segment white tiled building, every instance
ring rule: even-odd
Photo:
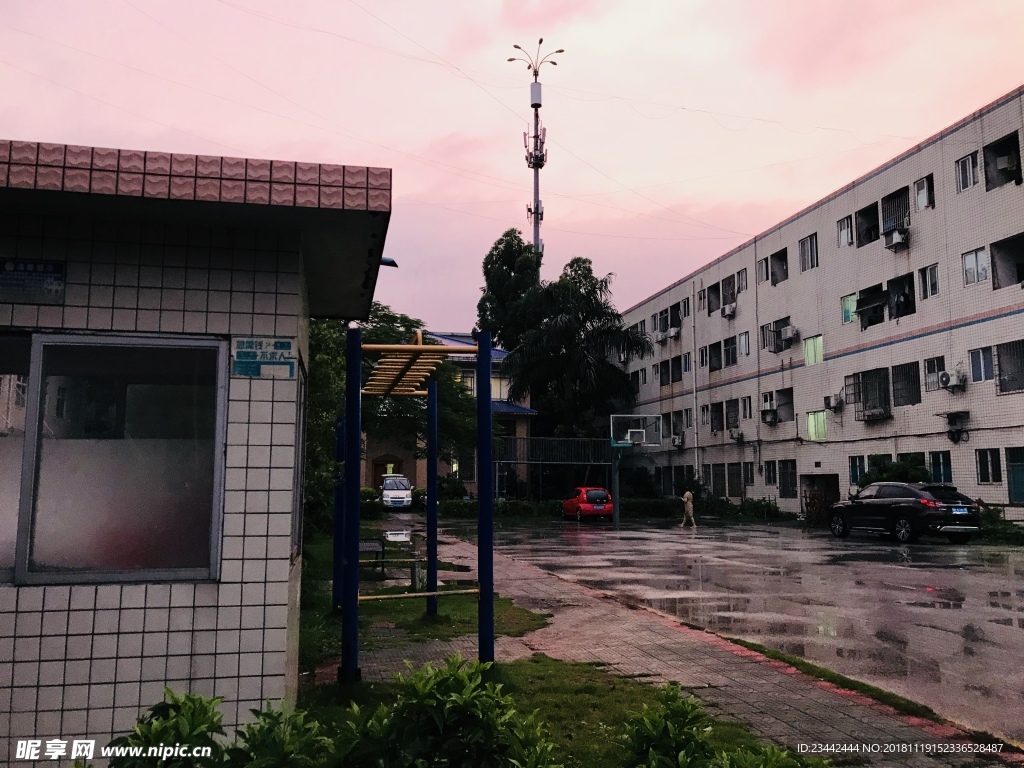
[[[843,497],[862,471],[886,457],[924,462],[935,480],[955,483],[964,493],[990,503],[1024,505],[1024,199],[1020,152],[1024,89],[1018,89],[624,312],[627,324],[638,324],[655,338],[655,358],[625,361],[639,398],[636,413],[663,413],[666,436],[662,449],[637,449],[629,460],[650,467],[667,494],[687,472],[696,472],[722,497],[775,497],[782,508],[796,512],[818,490],[828,499]]]
[[[0,765],[13,761],[16,742],[27,739],[92,739],[105,746],[112,733],[129,731],[141,711],[161,699],[164,688],[221,697],[228,732],[266,700],[293,699],[296,691],[305,371],[309,317],[364,317],[370,307],[389,217],[391,173],[384,169],[0,141]]]

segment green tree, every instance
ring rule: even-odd
[[[506,231],[493,245],[483,262],[483,270],[485,285],[478,307],[479,329],[491,333],[496,344],[507,351],[516,348],[538,319],[541,283],[540,278],[541,255],[535,253],[531,244],[524,243],[520,231],[514,228]]]
[[[313,319],[310,324],[305,481],[306,521],[315,528],[326,531],[332,524],[334,484],[340,470],[334,459],[336,417],[344,416],[346,327],[337,320]],[[443,362],[431,376],[438,383],[438,413],[439,451],[443,459],[471,452],[476,440],[475,401],[457,378],[457,368],[449,362]],[[426,397],[370,397],[362,399],[362,429],[369,438],[394,438],[404,448],[418,452],[426,439]],[[362,326],[363,344],[391,344],[408,343],[423,326],[423,321],[394,311],[382,304],[374,301],[368,319]],[[374,362],[368,354],[363,357],[363,382],[368,377]]]
[[[510,351],[505,361],[505,369],[510,378],[510,397],[519,400],[530,394],[532,406],[538,410],[552,433],[567,436],[589,436],[602,434],[597,419],[634,403],[634,395],[627,375],[616,362],[620,354],[641,358],[652,353],[652,345],[646,335],[626,327],[621,316],[610,302],[611,275],[595,277],[590,259],[574,258],[567,264],[558,280],[542,285],[538,293],[539,318],[524,334],[519,344]]]

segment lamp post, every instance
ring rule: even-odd
[[[560,49],[541,57],[540,48],[544,38],[539,38],[536,55],[532,56],[517,44],[512,47],[521,52],[521,56],[507,58],[509,62],[519,61],[526,63],[533,75],[531,86],[531,106],[534,111],[534,128],[532,136],[524,132],[524,144],[527,151],[526,160],[528,167],[534,171],[534,192],[532,205],[527,205],[528,219],[532,219],[533,227],[533,245],[535,254],[540,257],[543,251],[543,243],[540,237],[540,224],[543,218],[543,208],[539,192],[539,173],[546,163],[547,155],[545,147],[546,130],[541,128],[539,114],[539,110],[542,105],[541,85],[538,78],[541,66],[546,63],[556,66],[557,62],[552,59],[553,55],[563,53],[565,49]]]

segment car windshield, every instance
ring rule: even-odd
[[[920,489],[936,499],[947,503],[951,503],[973,505],[973,500],[963,494],[958,492],[955,488],[937,486],[939,487],[927,487]]]
[[[606,503],[608,500],[608,493],[604,490],[588,490],[586,493],[586,499],[588,503]]]
[[[410,490],[410,484],[406,478],[386,478],[383,483],[383,489],[391,491],[402,490]]]

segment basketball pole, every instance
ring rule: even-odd
[[[620,527],[620,506],[621,500],[619,496],[619,474],[620,452],[614,445],[611,450],[612,465],[611,470],[612,475],[611,480],[612,487],[611,491],[613,503],[613,525],[615,530],[618,531]]]

